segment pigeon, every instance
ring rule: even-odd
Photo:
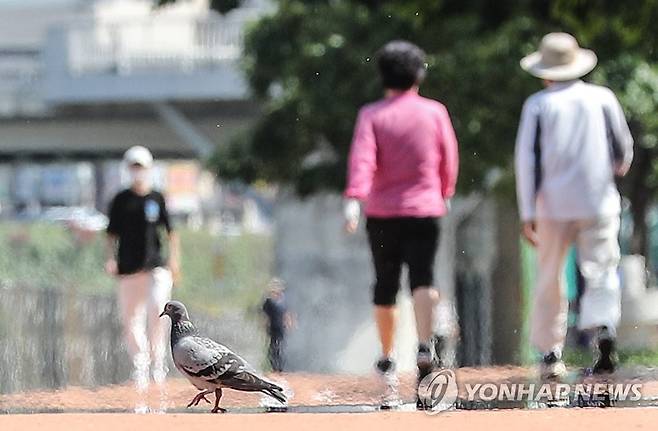
[[[204,395],[215,393],[215,403],[211,413],[226,412],[219,405],[223,388],[252,392],[261,392],[268,395],[285,405],[286,397],[281,387],[258,376],[255,370],[242,358],[225,346],[199,334],[198,330],[190,320],[186,308],[181,302],[169,300],[160,316],[169,316],[171,320],[171,346],[173,361],[177,369],[200,391],[186,407],[196,406],[202,400],[211,403]]]

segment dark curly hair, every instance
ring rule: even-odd
[[[426,54],[422,49],[412,43],[402,40],[396,40],[388,43],[379,50],[376,56],[383,87],[389,89],[406,90],[422,82],[425,76],[426,70]]]

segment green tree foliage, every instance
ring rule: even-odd
[[[658,190],[658,117],[654,114],[658,96],[658,33],[651,28],[658,19],[658,0],[626,2],[601,0],[308,0],[277,0],[277,12],[260,20],[249,31],[246,39],[244,67],[255,96],[263,102],[264,114],[254,130],[235,138],[231,145],[219,149],[210,163],[222,177],[230,179],[278,181],[294,185],[302,196],[324,188],[340,189],[344,184],[347,157],[357,108],[381,96],[373,59],[378,48],[391,39],[407,39],[422,46],[428,54],[428,77],[420,92],[447,104],[460,142],[461,164],[459,187],[462,192],[480,188],[490,168],[501,167],[511,176],[511,162],[519,113],[524,99],[542,85],[519,69],[518,59],[535,49],[542,35],[549,31],[567,31],[577,36],[582,45],[596,50],[601,62],[589,80],[611,87],[618,95],[629,117],[636,142],[636,158],[630,174],[620,186],[632,204],[635,225],[632,250],[647,255],[648,245],[645,218]],[[213,7],[223,12],[239,1],[213,1]]]
[[[265,114],[252,133],[237,138],[232,145],[219,150],[212,162],[224,178],[259,179],[292,183],[302,195],[324,188],[339,189],[344,185],[346,162],[356,113],[360,106],[381,96],[374,59],[377,49],[390,40],[402,38],[417,43],[427,51],[429,72],[421,93],[442,101],[448,106],[460,141],[462,160],[460,187],[465,191],[479,186],[491,166],[508,166],[513,149],[516,124],[523,99],[540,85],[519,71],[518,60],[532,49],[542,31],[549,11],[536,1],[377,1],[281,0],[275,14],[263,19],[248,33],[245,51],[245,67],[254,95],[264,102]]]
[[[658,102],[658,34],[652,29],[658,17],[658,1],[650,0],[631,2],[610,2],[602,0],[560,0],[553,2],[551,15],[559,18],[564,29],[578,36],[582,43],[598,52],[600,62],[592,77],[594,81],[610,86],[617,93],[628,116],[635,141],[635,159],[628,177],[621,183],[622,193],[630,199],[634,225],[631,241],[631,251],[647,256],[650,245],[646,219],[648,210],[654,204],[658,186],[658,118],[655,113]]]

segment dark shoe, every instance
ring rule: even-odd
[[[598,341],[598,346],[597,358],[592,368],[592,374],[609,374],[614,373],[617,367],[617,362],[615,345],[615,341],[606,327],[599,328]]]
[[[563,378],[566,374],[567,370],[565,365],[559,356],[554,352],[550,352],[544,356],[540,364],[540,379],[543,381],[550,381],[559,380]]]
[[[395,364],[393,360],[389,358],[383,358],[379,360],[378,360],[375,366],[377,371],[382,374],[390,373],[395,371]]]
[[[421,381],[428,375],[432,373],[434,369],[434,363],[430,349],[428,345],[421,344],[418,349],[417,358],[418,377],[417,380],[417,390],[420,385]],[[420,398],[417,392],[416,397],[416,405],[417,409],[421,410],[425,410],[427,408],[423,402]]]
[[[433,356],[433,363],[435,368],[444,368],[444,351],[446,343],[445,337],[437,335],[434,335],[431,342],[434,355]]]

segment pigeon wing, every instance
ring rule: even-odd
[[[183,371],[189,374],[194,375],[220,362],[225,355],[230,351],[225,347],[217,343],[213,343],[204,342],[204,339],[200,337],[184,337],[172,348],[173,359],[176,366]]]
[[[235,375],[243,372],[252,370],[250,366],[240,357],[224,346],[208,338],[195,336],[193,337],[187,337],[179,341],[174,350],[174,361],[179,368],[187,374],[210,382],[219,383],[224,376]]]

